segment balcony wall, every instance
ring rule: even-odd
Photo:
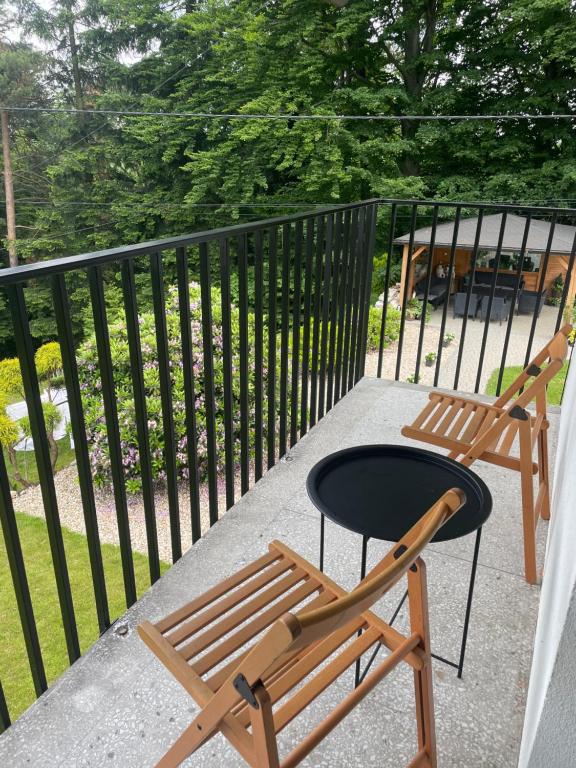
[[[520,762],[521,768],[572,768],[576,763],[576,734],[574,726],[576,722],[576,532],[576,487],[574,481],[576,462],[576,369],[572,368],[567,382],[560,426],[552,505],[554,514],[551,520],[529,691]]]

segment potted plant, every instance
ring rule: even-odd
[[[454,339],[455,339],[455,335],[452,333],[446,333],[443,338],[443,347],[447,348]]]
[[[417,384],[418,382],[418,377],[414,374],[412,374],[408,376],[406,380],[408,383],[412,383]]]
[[[426,366],[431,367],[433,366],[436,360],[437,356],[438,355],[434,352],[430,352],[426,354],[425,359]]]

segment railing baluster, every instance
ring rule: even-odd
[[[0,682],[0,736],[11,724],[11,722],[8,708],[3,689],[1,681]]]
[[[248,348],[248,275],[246,234],[237,239],[238,272],[239,280],[239,321],[240,337],[239,341],[240,365],[240,444],[241,495],[244,495],[249,489],[249,473],[250,465],[249,442],[249,432],[250,422],[249,413]]]
[[[407,252],[407,258],[402,260],[402,269],[405,269],[403,294],[400,298],[401,302],[401,313],[396,364],[395,375],[395,380],[398,381],[400,377],[405,327],[408,296],[409,279],[411,267],[411,256],[414,244],[414,235],[417,217],[418,205],[412,205],[409,242]],[[422,310],[425,311],[425,306]]]
[[[479,213],[471,259],[469,283],[467,288],[466,295],[460,340],[459,344],[455,374],[453,389],[457,390],[458,386],[463,355],[468,318],[469,309],[476,271],[476,267],[484,214],[484,210],[480,208]]]
[[[255,314],[254,373],[254,399],[255,415],[254,426],[255,482],[262,477],[263,467],[263,346],[263,294],[264,290],[263,277],[263,236],[261,231],[256,231],[254,245],[255,250],[254,265],[255,300],[254,307]]]
[[[294,265],[293,315],[292,320],[292,354],[290,423],[290,448],[298,441],[298,424],[299,410],[298,406],[299,384],[299,373],[300,363],[299,359],[300,347],[300,323],[301,301],[301,272],[303,228],[303,221],[298,221],[295,226]]]
[[[304,309],[303,328],[302,351],[302,362],[301,411],[300,422],[301,428],[301,436],[307,433],[308,425],[308,411],[310,340],[311,306],[311,296],[313,273],[314,225],[314,219],[310,217],[307,221],[306,238],[306,258],[304,294]]]
[[[366,283],[369,265],[368,261],[369,241],[369,234],[371,217],[369,208],[363,208],[361,211],[362,222],[359,245],[360,249],[360,281],[358,299],[358,320],[356,334],[354,371],[354,385],[359,381],[361,374],[360,372],[363,365],[363,339],[364,329],[368,308],[366,304]]]
[[[36,695],[40,696],[47,688],[47,680],[38,635],[36,622],[32,604],[24,559],[16,521],[9,482],[2,448],[0,445],[0,521],[17,604],[33,683]],[[2,697],[0,693],[0,719],[1,721]],[[2,584],[2,590],[7,590],[7,584]],[[7,723],[5,727],[9,726],[9,717]]]
[[[325,415],[326,391],[326,371],[329,333],[330,303],[331,294],[330,290],[331,284],[332,258],[334,238],[334,215],[328,215],[326,225],[325,251],[324,258],[324,273],[322,291],[322,318],[320,350],[319,384],[318,407],[318,421]]]
[[[127,260],[122,263],[122,285],[130,359],[130,372],[134,397],[136,427],[140,461],[140,468],[142,491],[151,583],[155,582],[160,577],[160,572],[156,518],[148,425],[148,421],[139,325],[137,301],[133,260]]]
[[[344,322],[345,318],[346,298],[350,236],[350,224],[351,220],[350,211],[346,210],[344,216],[343,231],[341,247],[341,258],[340,273],[338,295],[338,320],[336,354],[335,369],[334,398],[334,403],[338,402],[342,396],[343,367]]]
[[[356,208],[352,213],[352,217],[350,234],[347,282],[346,309],[344,343],[342,382],[341,380],[342,392],[342,396],[348,392],[351,386],[350,381],[351,365],[350,356],[352,340],[352,327],[353,305],[355,293],[355,287],[358,277],[357,243],[359,219],[359,214]]]
[[[231,319],[230,271],[229,248],[229,241],[225,238],[221,238],[219,242],[222,327],[223,351],[223,381],[224,415],[225,469],[226,501],[226,509],[231,508],[235,502],[235,465],[234,442],[233,398],[232,381],[232,342]]]
[[[361,328],[361,337],[360,354],[357,369],[357,380],[360,380],[365,374],[365,369],[370,318],[372,277],[376,232],[377,206],[372,204],[367,210],[365,237],[365,278],[363,304],[364,310],[362,327]]]
[[[480,387],[483,364],[484,357],[489,329],[493,300],[495,293],[498,271],[501,259],[502,245],[506,226],[507,212],[503,211],[494,263],[489,295],[488,298],[485,323],[481,345],[477,374],[474,392],[478,393]]]
[[[452,240],[448,270],[446,278],[446,300],[444,301],[440,331],[438,342],[436,363],[434,375],[434,386],[438,386],[439,377],[440,373],[443,348],[443,342],[445,331],[452,280],[454,273],[455,262],[461,214],[461,207],[457,206]],[[423,304],[422,311],[426,313],[427,306]]]
[[[334,402],[335,362],[337,329],[338,295],[341,271],[342,228],[343,224],[341,213],[336,213],[334,220],[334,246],[332,250],[332,280],[330,306],[330,330],[328,346],[327,379],[326,410],[331,410]]]
[[[88,269],[88,276],[102,389],[102,393],[106,426],[119,539],[126,601],[128,607],[136,601],[136,591],[129,522],[123,466],[117,407],[106,309],[103,284],[102,267],[96,266]]]
[[[543,298],[544,288],[547,269],[557,220],[557,214],[555,211],[552,215],[549,233],[543,262],[541,257],[540,268],[540,278],[537,290],[538,294],[536,298],[536,302],[527,346],[524,365],[526,366],[530,359],[535,330]]]
[[[355,260],[353,298],[352,323],[351,334],[349,368],[348,373],[348,389],[351,389],[356,383],[358,343],[359,337],[359,327],[361,316],[361,309],[363,282],[365,275],[365,265],[363,257],[363,241],[365,221],[365,209],[361,208],[359,211],[357,232],[354,240]]]
[[[208,474],[209,518],[210,527],[217,522],[218,518],[217,458],[216,445],[215,410],[213,348],[212,333],[213,329],[211,299],[211,286],[209,252],[207,243],[201,243],[199,247],[202,318],[202,340],[204,364],[204,387],[206,422],[206,435]]]
[[[282,458],[286,454],[287,416],[288,356],[289,324],[290,290],[290,264],[291,230],[290,224],[284,224],[282,232],[282,293],[281,318],[280,365],[279,398],[279,457]]]
[[[378,379],[382,377],[383,357],[387,315],[391,267],[396,216],[397,209],[396,204],[392,204],[390,215],[387,258],[386,264],[385,279],[383,298],[382,317],[379,344],[377,375]]]
[[[434,249],[438,216],[438,207],[434,206],[433,210],[430,241],[428,250],[427,271],[423,302],[423,310],[420,320],[420,325],[414,376],[415,383],[418,383],[419,377],[426,321],[426,309],[428,302],[432,278]]]
[[[166,473],[166,483],[170,521],[172,559],[175,563],[182,555],[178,485],[176,462],[176,442],[173,417],[172,390],[167,327],[166,322],[163,268],[161,253],[157,252],[150,255],[150,267],[155,324],[161,400],[164,446],[164,461]]]
[[[27,309],[22,284],[9,287],[8,291],[16,348],[19,360],[35,454],[50,546],[68,655],[71,664],[80,656],[78,636],[58,507],[38,379],[35,366],[33,345],[30,330]]]
[[[268,366],[267,397],[267,459],[268,469],[274,466],[276,458],[275,448],[276,426],[276,300],[277,278],[277,229],[273,226],[269,232],[268,286]]]
[[[186,442],[188,465],[188,473],[191,535],[193,544],[202,536],[199,487],[200,483],[198,464],[198,435],[196,415],[196,399],[194,369],[194,352],[191,319],[188,257],[186,248],[177,248],[176,255],[180,327],[182,350],[183,378],[186,416]]]
[[[100,634],[110,626],[110,620],[99,533],[84,415],[82,404],[68,296],[64,275],[55,275],[52,279],[52,295],[61,353],[65,385],[68,402],[82,504],[97,616]]]
[[[517,267],[515,284],[511,301],[506,331],[496,389],[496,396],[500,395],[509,342],[511,334],[514,315],[514,310],[520,287],[522,276],[523,264],[531,221],[531,214],[528,214],[524,231],[520,254]]]
[[[312,342],[311,374],[310,385],[310,414],[309,421],[310,427],[315,426],[317,419],[318,387],[318,377],[319,349],[322,285],[322,271],[324,248],[324,228],[325,226],[324,217],[316,217],[316,252],[314,286],[314,300]]]

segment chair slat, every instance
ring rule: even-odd
[[[301,688],[275,713],[274,720],[277,734],[285,727],[306,707],[316,698],[377,641],[380,636],[376,628],[370,628],[352,643],[330,663]]]
[[[452,423],[457,414],[461,410],[462,404],[462,400],[455,400],[452,405],[447,411],[444,417],[440,422],[435,431],[435,434],[444,435],[449,427]]]
[[[480,425],[483,420],[486,413],[486,408],[482,405],[477,405],[475,412],[461,438],[462,442],[469,443],[478,432]]]
[[[442,397],[442,399],[440,400],[436,409],[432,414],[426,423],[425,427],[423,429],[424,432],[432,432],[437,424],[451,404],[453,399],[449,397]]]
[[[248,654],[252,648],[250,645],[245,651],[234,657],[206,680],[206,684],[213,690],[217,690],[228,678],[234,669],[238,667],[241,662]],[[293,660],[297,655],[303,655],[302,651],[296,651],[283,655],[272,667],[269,673],[273,673]],[[313,600],[309,603],[310,607],[321,607],[335,598],[328,591],[323,591]]]
[[[464,426],[468,420],[475,407],[475,403],[467,402],[464,406],[460,415],[454,424],[447,436],[451,439],[457,439]]]
[[[355,621],[316,644],[305,653],[300,659],[296,659],[283,673],[279,671],[276,675],[270,676],[264,681],[273,704],[280,700],[346,642],[365,624],[363,617],[358,617]],[[250,722],[250,715],[247,705],[243,704],[236,713],[240,723],[245,726]]]
[[[178,652],[187,660],[197,655],[218,640],[232,631],[238,626],[257,613],[308,576],[303,569],[295,568],[294,570],[220,621],[208,630],[198,635],[192,640],[179,648]]]
[[[240,570],[230,577],[221,582],[198,597],[165,617],[154,625],[159,631],[163,634],[179,624],[192,614],[202,609],[226,593],[274,562],[280,559],[282,555],[277,550],[272,550]]]
[[[301,586],[290,593],[233,635],[227,639],[194,663],[193,668],[199,675],[203,675],[226,658],[232,653],[273,623],[277,619],[292,609],[315,591],[320,589],[320,585],[310,578]]]
[[[421,428],[428,417],[432,412],[441,398],[437,395],[431,395],[428,403],[413,423],[412,426],[415,428]]]
[[[250,580],[243,586],[222,599],[200,615],[186,622],[166,636],[173,646],[177,646],[189,637],[199,631],[231,609],[288,571],[294,569],[294,565],[290,562],[283,558],[271,567],[266,569],[258,576]]]

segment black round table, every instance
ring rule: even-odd
[[[453,487],[461,488],[466,494],[466,504],[433,536],[432,543],[456,539],[476,531],[476,536],[459,662],[455,663],[436,655],[438,659],[458,669],[458,677],[462,675],[482,526],[492,511],[492,498],[486,484],[472,471],[460,463],[436,453],[415,447],[382,444],[359,446],[342,450],[325,457],[312,468],[307,479],[307,489],[310,499],[321,512],[320,569],[324,568],[324,517],[363,536],[361,578],[365,577],[367,544],[370,537],[393,542],[399,540],[446,491]],[[395,619],[405,599],[405,594],[391,621]]]

